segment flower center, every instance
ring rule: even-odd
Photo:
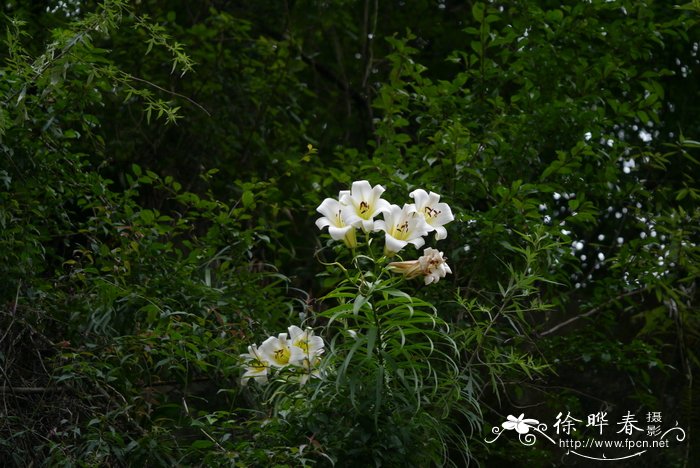
[[[409,224],[408,220],[406,220],[402,222],[404,223],[398,224],[396,225],[394,231],[394,236],[395,238],[404,240],[407,236],[409,232]]]
[[[368,203],[364,201],[362,201],[359,206],[359,211],[361,215],[365,215],[369,210],[369,208],[370,208]]]
[[[267,365],[262,361],[256,359],[256,360],[251,361],[249,366],[252,370],[256,372],[260,372],[264,371],[267,367]]]
[[[280,364],[288,364],[289,360],[291,356],[291,351],[287,348],[280,348],[282,349],[275,350],[274,353],[274,360]]]
[[[305,354],[309,354],[309,343],[308,339],[301,339],[294,342],[294,345],[300,348],[304,351]]]
[[[337,214],[335,216],[336,222],[336,226],[339,227],[344,227],[344,223],[341,216],[341,211],[343,210],[338,210]]]
[[[437,210],[432,208],[428,206],[427,205],[424,209],[425,214],[426,218],[434,218],[438,216],[441,212],[441,210]]]

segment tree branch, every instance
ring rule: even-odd
[[[537,334],[538,337],[542,337],[550,334],[582,318],[591,316],[599,312],[605,308],[610,304],[623,298],[639,294],[646,291],[646,287],[641,289],[635,290],[624,293],[610,299],[604,303],[584,313],[573,317],[543,332]]]

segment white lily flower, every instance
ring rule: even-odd
[[[424,276],[425,285],[438,282],[440,278],[444,278],[447,273],[453,273],[447,264],[442,252],[432,248],[426,248],[423,255],[416,260],[397,262],[391,262],[388,266],[395,271],[404,274],[407,279],[411,279],[420,276]]]
[[[303,330],[296,326],[292,325],[288,329],[292,346],[300,348],[304,353],[307,359],[322,354],[324,351],[324,342],[322,338],[318,336],[315,336],[313,330],[310,328]]]
[[[327,226],[329,233],[334,240],[342,240],[349,248],[353,248],[357,245],[355,232],[356,228],[347,221],[347,216],[350,210],[349,207],[343,205],[337,200],[330,198],[326,198],[316,210],[324,216],[316,220],[316,225],[320,230]]]
[[[443,256],[443,252],[437,250],[432,248],[428,248],[424,250],[424,255],[418,258],[425,275],[425,284],[437,283],[440,278],[444,278],[447,274],[452,272],[449,266],[446,262],[447,259]]]
[[[423,246],[425,242],[423,236],[427,234],[431,231],[430,226],[426,223],[424,218],[417,213],[415,205],[411,204],[405,204],[402,209],[397,205],[390,205],[388,209],[384,211],[384,220],[378,220],[376,223],[378,229],[385,231],[385,255],[392,255],[397,252],[410,243],[419,248]]]
[[[245,360],[247,364],[245,372],[241,378],[241,382],[244,386],[250,378],[254,378],[259,383],[267,383],[267,373],[270,365],[268,361],[262,357],[258,350],[256,345],[250,345],[248,348],[248,353],[239,355],[241,358]]]
[[[290,364],[299,364],[305,357],[304,351],[300,348],[289,344],[287,340],[287,333],[281,333],[276,337],[270,337],[263,342],[259,349],[260,355],[273,366],[278,367],[284,367]]]
[[[319,367],[321,361],[319,357],[315,356],[310,359],[304,359],[301,364],[302,368],[303,368],[305,373],[301,374],[299,382],[302,386],[306,384],[311,377],[319,378],[319,379],[323,377],[323,373]]]
[[[440,195],[433,192],[428,193],[422,189],[416,189],[408,195],[414,199],[417,212],[424,216],[426,223],[436,232],[435,237],[436,241],[447,238],[447,230],[442,226],[454,220],[454,217],[449,206],[445,203],[439,203]]]
[[[361,227],[366,233],[375,230],[375,223],[374,218],[381,212],[389,207],[389,202],[380,198],[385,189],[380,185],[375,185],[373,188],[368,181],[363,180],[353,182],[350,191],[340,191],[340,203],[348,207],[349,209],[346,216],[346,223],[350,224],[356,227]]]

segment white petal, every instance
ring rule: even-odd
[[[447,236],[447,230],[442,226],[437,226],[433,229],[435,229],[435,239],[437,240],[441,240],[446,238]]]
[[[348,211],[344,216],[346,224],[350,225],[356,228],[360,228],[365,220],[358,215],[354,209],[354,207],[348,207]]]
[[[416,205],[422,208],[428,202],[429,196],[425,190],[421,189],[416,189],[408,195],[415,200]]]
[[[374,201],[375,209],[373,215],[374,216],[375,216],[384,211],[390,207],[390,203],[386,200],[382,199],[379,199]]]
[[[387,228],[391,229],[393,225],[397,223],[401,215],[402,208],[394,204],[389,204],[383,211],[383,215]]]
[[[438,203],[433,209],[437,212],[437,215],[429,219],[430,224],[437,226],[441,226],[446,224],[454,220],[454,216],[452,212],[450,207],[445,203]]]
[[[396,239],[392,236],[387,233],[385,236],[385,248],[387,252],[393,253],[397,253],[407,245],[406,241]]]
[[[361,224],[362,228],[365,232],[371,232],[375,230],[375,224],[374,220],[362,220]]]
[[[361,180],[359,181],[354,181],[352,184],[351,193],[353,198],[357,200],[361,200],[370,201],[373,190],[370,184],[367,180]]]
[[[323,353],[325,344],[322,338],[318,336],[311,336],[309,342],[309,348],[315,352]]]
[[[291,325],[288,329],[290,338],[292,342],[296,341],[297,338],[305,333],[301,328],[294,325]]]
[[[318,212],[330,219],[333,219],[337,213],[342,208],[338,200],[330,198],[325,198],[316,210]]]
[[[290,346],[289,348],[291,352],[289,359],[289,364],[296,365],[300,365],[306,357],[304,350],[296,346]]]
[[[344,240],[346,235],[350,230],[355,229],[353,226],[346,226],[341,228],[333,226],[329,226],[329,233],[332,239],[337,240]]]
[[[318,228],[322,230],[324,227],[329,226],[332,224],[330,220],[326,217],[322,217],[322,218],[317,219],[315,223]]]
[[[251,377],[262,376],[267,374],[267,370],[266,366],[265,368],[258,369],[255,367],[247,367],[245,372],[242,377],[243,378],[247,378]]]
[[[274,361],[274,354],[275,350],[279,348],[279,342],[278,338],[271,336],[266,339],[260,346],[258,349],[259,354],[267,361],[272,362]]]
[[[259,384],[263,384],[267,382],[267,373],[261,374],[251,374],[250,375],[248,371],[241,377],[240,382],[242,386],[246,386],[250,378],[254,378]]]
[[[373,187],[371,191],[370,200],[374,203],[375,203],[380,199],[382,194],[384,193],[385,189],[384,187],[378,184],[374,187]]]
[[[416,248],[420,248],[421,247],[425,244],[425,239],[424,241],[423,237],[418,237],[408,241],[408,242],[413,244]]]
[[[429,234],[431,230],[427,224],[423,219],[419,219],[417,223],[413,227],[411,230],[411,238],[421,238]],[[421,246],[425,243],[422,241],[420,245]]]

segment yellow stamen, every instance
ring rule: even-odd
[[[359,208],[360,214],[364,214],[363,215],[369,210],[369,204],[364,201],[363,200],[360,204]]]
[[[275,361],[281,364],[286,364],[288,363],[291,356],[291,352],[290,350],[286,348],[282,348],[274,351],[274,357]]]

